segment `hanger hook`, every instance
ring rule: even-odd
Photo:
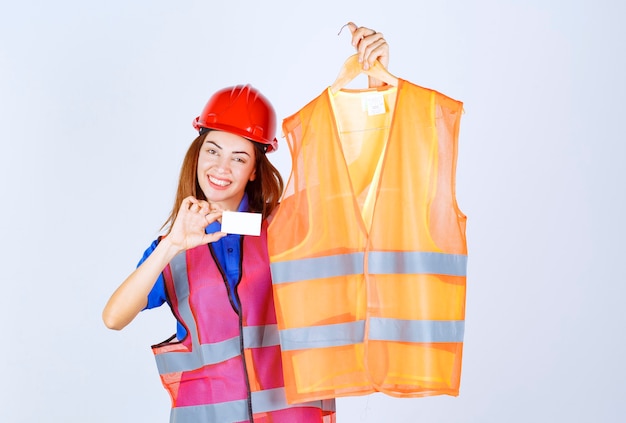
[[[345,27],[349,25],[349,23],[347,23],[343,25],[340,29],[337,35],[339,36]]]

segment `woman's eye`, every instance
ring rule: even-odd
[[[217,150],[215,149],[210,148],[210,149],[207,150],[208,153],[212,155],[217,154]]]

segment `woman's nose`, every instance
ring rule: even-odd
[[[220,159],[217,164],[217,169],[219,173],[225,173],[229,170],[230,166],[230,161],[225,158],[220,158]]]

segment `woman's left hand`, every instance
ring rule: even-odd
[[[352,45],[356,48],[359,60],[365,70],[369,69],[374,63],[377,60],[387,69],[389,61],[389,46],[382,33],[366,27],[359,27],[351,21],[348,25],[352,35]],[[385,83],[370,77],[370,87],[381,86]]]

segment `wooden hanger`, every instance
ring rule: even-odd
[[[382,81],[389,85],[396,86],[398,85],[398,78],[391,74],[386,68],[382,66],[378,60],[375,61],[373,66],[366,70],[364,69],[362,65],[358,60],[358,54],[354,54],[345,61],[336,79],[330,88],[331,92],[334,94],[345,86],[357,76],[362,73]]]

